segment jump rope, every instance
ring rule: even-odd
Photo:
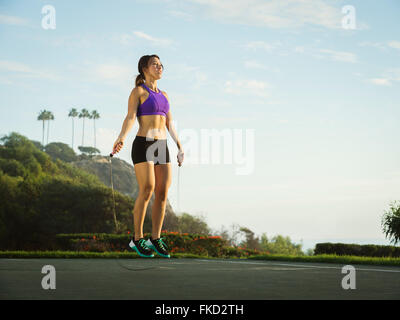
[[[115,148],[112,153],[109,154],[110,172],[110,176],[112,192],[113,200],[113,208],[114,222],[116,227],[118,232],[118,230],[116,217],[115,200],[113,184],[112,165],[112,158],[116,152]],[[180,192],[180,166],[178,166],[178,181],[177,185],[178,191],[178,198],[177,196],[178,202],[178,212],[180,212],[180,196],[179,198]],[[122,268],[133,271],[137,271],[151,269],[149,268],[130,269],[120,264],[117,258],[117,262]],[[124,143],[120,142],[119,141],[118,145],[122,145]]]

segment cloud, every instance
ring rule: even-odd
[[[384,43],[380,42],[371,42],[366,41],[362,42],[358,44],[359,46],[368,47],[374,47],[382,50],[386,49],[386,45]]]
[[[257,62],[257,61],[252,60],[248,60],[244,62],[244,64],[245,68],[254,69],[269,70],[274,72],[278,72],[280,71],[279,68],[275,67],[273,67],[273,68],[267,65],[262,64]]]
[[[26,19],[14,16],[1,15],[0,13],[0,24],[12,25],[19,26],[27,26],[29,25],[29,21]]]
[[[138,38],[144,40],[148,42],[152,45],[158,47],[170,47],[170,48],[174,45],[174,41],[166,38],[157,38],[145,33],[141,31],[133,31],[130,33],[126,33],[112,36],[112,39],[115,40],[121,44],[125,46],[132,46],[138,44]]]
[[[85,48],[91,48],[97,39],[98,40],[96,35],[78,34],[74,34],[76,35],[59,35],[56,37],[49,40],[47,37],[45,41],[48,43],[50,40],[50,43],[56,47],[62,47],[70,49],[71,48],[76,48],[80,49]]]
[[[173,110],[178,107],[179,108],[188,108],[196,102],[193,98],[193,95],[189,94],[187,94],[184,90],[183,92],[179,91],[168,90],[168,93],[169,99],[171,103],[171,107]],[[174,121],[176,121],[175,118]]]
[[[232,116],[208,116],[205,121],[208,121],[214,125],[218,124],[218,126],[225,126],[225,128],[233,127],[238,125],[242,125],[246,123],[252,123],[258,119],[256,117],[248,116],[242,116],[238,117]]]
[[[270,88],[270,84],[266,82],[254,80],[229,80],[225,82],[225,92],[236,95],[240,96],[244,95],[254,95],[260,97],[265,97],[263,98],[270,96],[266,89]]]
[[[328,56],[331,60],[336,61],[348,62],[352,63],[356,63],[357,61],[357,56],[353,53],[349,52],[337,51],[326,49],[321,49],[318,51]]]
[[[308,47],[301,45],[296,45],[295,47],[290,49],[284,48],[276,52],[278,54],[282,56],[287,56],[292,53],[305,55],[320,59],[328,59],[334,61],[338,61],[350,63],[357,63],[358,61],[357,55],[351,52],[331,50],[330,49],[316,48],[314,46]],[[263,48],[267,51],[271,51],[283,45],[279,42],[273,45],[260,41],[255,41],[244,46],[246,47],[255,49],[256,48]],[[245,67],[261,67],[253,63],[247,63]]]
[[[326,58],[331,60],[334,61],[339,61],[343,62],[354,63],[358,62],[357,55],[351,52],[339,51],[327,49],[315,48],[307,48],[303,46],[297,46],[291,51],[293,52],[312,56],[313,57],[322,59]]]
[[[183,62],[184,63],[178,63],[169,65],[169,69],[173,69],[174,71],[174,73],[170,75],[175,79],[182,79],[186,77],[189,73],[189,75],[196,71],[200,69],[200,67],[192,65],[189,65]]]
[[[400,68],[391,68],[393,69],[389,69],[384,72],[383,73],[381,77],[377,78],[367,79],[366,81],[373,84],[383,86],[392,86],[393,82],[400,82]]]
[[[280,42],[270,43],[262,41],[253,41],[243,45],[244,48],[252,50],[256,50],[261,49],[267,52],[271,52],[278,47],[282,45],[281,44]]]
[[[400,68],[391,68],[393,69],[389,69],[384,72],[384,76],[390,80],[395,81],[400,81]]]
[[[381,78],[375,78],[373,79],[372,79],[367,80],[371,83],[376,84],[374,85],[386,86],[390,86],[392,85],[389,79]]]
[[[132,74],[131,70],[132,71],[129,67],[119,64],[99,64],[101,65],[96,65],[93,69],[94,74],[96,78],[98,77],[105,80],[114,80],[124,78],[129,78]]]
[[[259,63],[255,61],[245,61],[244,64],[246,68],[250,68],[259,69],[267,70],[270,68],[266,66]]]
[[[93,59],[91,60],[83,60],[75,63],[71,63],[64,66],[65,71],[69,76],[68,80],[75,81],[77,78],[81,84],[80,91],[84,93],[90,83],[98,84],[108,86],[112,89],[107,95],[117,95],[117,92],[125,91],[131,89],[138,74],[137,67],[131,63],[114,59],[110,59],[105,61],[101,59]],[[104,92],[98,91],[99,96],[104,96]],[[90,94],[96,94],[91,92]]]
[[[191,0],[191,2],[202,5],[205,11],[205,15],[219,21],[223,21],[229,23],[241,24],[274,28],[295,28],[302,27],[306,25],[315,25],[331,29],[338,29],[343,27],[341,23],[343,16],[340,9],[328,4],[321,0],[273,0],[269,1],[259,0],[251,0],[247,1],[239,0]]]
[[[119,132],[116,130],[101,127],[96,129],[96,148],[100,150],[101,154],[105,154],[108,155],[112,149],[114,143],[118,136]],[[129,148],[124,147],[118,154],[118,157],[121,158],[124,156],[124,158],[128,158],[130,152]],[[85,144],[88,144],[93,139],[94,133],[92,135],[92,130],[89,130],[89,136],[85,137]],[[120,114],[119,117],[115,115],[115,118],[120,118]],[[111,116],[110,114],[106,116]]]
[[[141,38],[146,40],[155,46],[169,46],[172,44],[172,40],[159,38],[154,37],[147,34],[143,32],[139,31],[134,31],[133,33],[136,37]]]
[[[111,62],[104,62],[98,63],[86,62],[84,67],[80,69],[85,70],[83,76],[87,78],[90,82],[98,82],[115,87],[119,89],[127,90],[133,86],[136,77],[138,73],[137,71],[137,67],[129,64],[125,64],[121,62],[109,61]]]
[[[393,41],[383,42],[367,42],[367,41],[359,43],[358,45],[361,46],[365,46],[374,47],[383,50],[385,50],[389,48],[400,49],[400,41],[392,40]]]
[[[198,88],[209,83],[210,83],[210,79],[208,75],[199,67],[194,65],[189,65],[185,63],[177,63],[166,66],[166,70],[173,70],[172,74],[168,74],[168,79],[175,81],[182,80],[184,79],[186,83],[194,88]]]
[[[0,60],[0,70],[11,73],[15,76],[20,77],[30,77],[43,79],[54,80],[58,80],[62,78],[52,72],[48,71],[38,70],[20,62],[4,60]]]
[[[14,72],[28,73],[32,73],[34,72],[31,67],[21,63],[13,61],[10,61],[0,60],[0,70],[2,70]]]
[[[201,86],[206,84],[208,82],[208,78],[207,74],[201,71],[196,71],[194,74],[195,80],[194,87],[197,88]]]
[[[396,49],[400,49],[400,41],[390,41],[388,44],[388,46]]]
[[[296,46],[294,50],[294,52],[304,53],[305,49],[304,46]]]
[[[115,38],[123,45],[130,45],[134,43],[134,37],[131,35],[127,34],[123,34],[121,35],[117,35]]]
[[[190,14],[186,12],[174,10],[170,10],[166,12],[174,17],[181,18],[189,22],[193,21],[193,15]]]

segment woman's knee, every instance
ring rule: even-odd
[[[146,185],[139,187],[139,197],[141,197],[145,200],[148,201],[151,197],[154,191],[155,186],[151,184],[146,184]]]
[[[156,189],[155,192],[155,198],[160,201],[166,201],[167,199],[168,191],[169,190],[164,188],[162,189]]]

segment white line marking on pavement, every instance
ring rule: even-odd
[[[268,261],[268,264],[272,265],[283,266],[299,267],[304,268],[311,268],[332,269],[342,269],[342,267],[325,266],[303,265],[292,264],[276,263],[271,263],[271,261]],[[243,264],[250,264],[263,265],[267,264],[263,262],[253,262],[243,261],[245,262],[237,261],[232,261],[210,260],[204,260],[202,259],[198,261],[209,262],[215,262]],[[384,269],[370,269],[360,268],[354,267],[358,271],[370,271],[385,272],[400,273],[400,270]]]

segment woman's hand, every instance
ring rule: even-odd
[[[179,167],[180,166],[181,166],[184,159],[184,154],[183,150],[180,149],[178,152],[177,159]]]
[[[121,150],[123,145],[123,140],[119,138],[115,141],[115,142],[113,146],[113,153],[117,153]]]

